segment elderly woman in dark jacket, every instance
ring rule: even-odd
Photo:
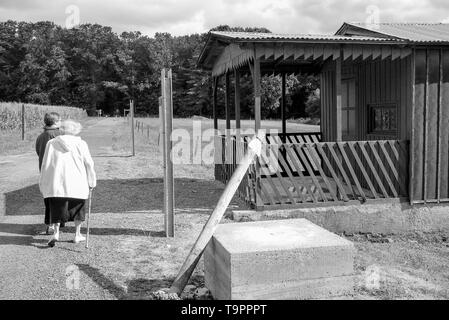
[[[41,171],[42,163],[47,143],[52,139],[62,134],[59,128],[61,122],[61,118],[59,114],[55,112],[46,113],[44,117],[44,121],[45,125],[44,130],[38,137],[36,140],[35,147],[36,152],[39,158],[39,171]],[[46,233],[49,234],[53,229],[50,225],[50,216],[48,200],[44,198],[45,210],[45,215],[44,222],[47,227]],[[65,227],[62,224],[61,227]]]

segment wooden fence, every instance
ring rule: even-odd
[[[301,133],[282,136],[267,136],[267,144],[262,156],[251,165],[239,188],[239,196],[253,207],[268,209],[278,207],[304,206],[308,205],[354,201],[362,202],[394,198],[408,198],[408,141],[389,140],[373,141],[327,142],[318,142],[321,137],[316,133]],[[226,137],[222,135],[219,139],[219,146],[221,157],[216,165],[216,179],[227,184],[238,163],[247,147],[248,137],[244,137],[238,141],[233,135],[226,144]]]

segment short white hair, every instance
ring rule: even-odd
[[[60,128],[66,135],[77,135],[81,132],[82,128],[82,125],[78,122],[71,120],[66,120],[62,122]]]

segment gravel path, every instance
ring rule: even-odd
[[[90,250],[85,249],[83,244],[72,244],[74,227],[71,222],[63,231],[61,241],[51,250],[45,245],[49,237],[43,234],[43,203],[37,184],[38,175],[37,158],[32,151],[21,155],[0,157],[0,195],[6,192],[3,205],[4,210],[0,212],[0,299],[149,299],[151,292],[170,284],[218,200],[224,186],[213,180],[213,167],[197,165],[175,165],[176,235],[175,239],[166,239],[163,235],[162,197],[163,193],[162,167],[157,140],[158,132],[156,120],[140,119],[152,126],[148,138],[146,133],[136,133],[136,157],[130,157],[130,130],[125,120],[120,118],[89,119],[82,136],[88,143],[95,162],[99,185],[94,192]],[[347,299],[449,299],[449,279],[446,274],[449,261],[449,235],[439,234],[414,234],[405,236],[386,237],[381,235],[352,235],[346,237],[355,243],[357,250],[355,265],[357,277],[355,294]],[[201,260],[190,282],[190,289],[204,288],[203,265]],[[174,123],[184,128],[191,126],[191,120],[185,119]],[[246,207],[235,197],[229,209]],[[379,285],[374,287],[369,284],[372,274],[378,278]],[[222,223],[230,223],[227,218]]]
[[[2,157],[0,163],[2,167],[2,186],[7,185],[6,196],[6,216],[0,216],[0,299],[140,299],[149,298],[150,293],[156,289],[166,286],[171,282],[216,203],[223,189],[223,185],[212,180],[211,169],[199,166],[192,168],[175,168],[176,222],[176,239],[163,238],[162,192],[162,173],[157,144],[136,133],[136,157],[130,157],[130,140],[128,127],[124,119],[108,118],[99,120],[87,127],[82,136],[88,143],[95,162],[99,186],[94,190],[93,213],[91,220],[91,244],[89,249],[85,249],[84,244],[73,244],[74,228],[72,222],[63,230],[61,242],[51,249],[46,246],[49,237],[43,234],[43,205],[37,184],[38,179],[37,160],[33,153],[19,156]],[[197,287],[203,287],[202,266],[201,262],[191,282]],[[243,206],[236,199],[232,207]]]

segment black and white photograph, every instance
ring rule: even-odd
[[[449,2],[441,0],[344,0],[89,0],[0,0],[0,300],[70,300],[145,300],[155,306],[163,304],[167,319],[201,318],[260,318],[277,313],[280,300],[297,312],[309,300],[449,300]]]

